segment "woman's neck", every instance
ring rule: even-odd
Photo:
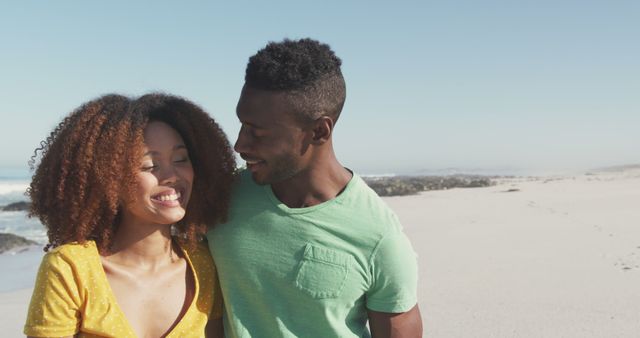
[[[106,259],[115,264],[147,270],[155,270],[177,261],[181,256],[179,250],[174,243],[171,236],[171,225],[131,224],[123,221],[118,227],[113,239],[111,247],[108,253],[101,255]]]

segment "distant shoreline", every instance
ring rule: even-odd
[[[503,176],[458,175],[450,175],[448,176],[408,176],[374,177],[376,176],[363,177],[364,181],[380,196],[399,196],[414,195],[424,191],[439,190],[443,190],[455,188],[474,188],[491,186],[495,184],[495,179]]]

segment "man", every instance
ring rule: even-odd
[[[421,337],[422,325],[416,298],[417,270],[415,255],[395,215],[359,177],[337,161],[332,144],[332,134],[346,98],[345,83],[340,69],[341,61],[327,45],[311,39],[270,43],[250,59],[246,70],[245,81],[237,107],[237,115],[242,125],[234,148],[246,162],[248,168],[240,174],[240,182],[234,194],[229,220],[208,233],[210,248],[216,262],[225,304],[225,329],[227,337],[369,337],[368,320],[372,337]]]

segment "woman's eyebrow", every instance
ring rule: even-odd
[[[182,144],[178,144],[173,147],[173,150],[187,149],[186,145]],[[144,156],[151,155],[158,155],[159,153],[158,151],[150,150],[145,153]]]

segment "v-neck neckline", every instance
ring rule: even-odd
[[[94,249],[95,257],[100,268],[100,275],[108,293],[109,300],[113,305],[116,310],[120,320],[123,322],[130,336],[132,337],[139,338],[138,337],[128,319],[121,308],[112,289],[103,266],[100,254],[94,241],[91,241],[93,249]],[[184,248],[176,241],[177,246],[179,247],[187,263],[194,282],[195,290],[191,301],[187,309],[184,313],[178,320],[177,324],[167,333],[162,337],[167,338],[171,338],[174,333],[179,329],[186,318],[190,315],[199,295],[200,287],[190,256]]]

